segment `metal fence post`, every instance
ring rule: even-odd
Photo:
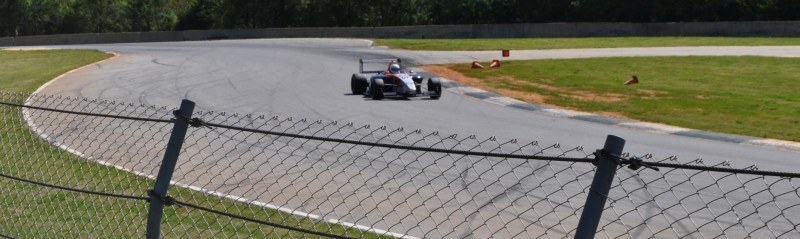
[[[613,135],[609,135],[606,140],[602,153],[597,155],[597,167],[579,222],[575,238],[585,239],[586,238],[594,238],[600,220],[604,209],[608,194],[610,190],[618,165],[617,160],[606,155],[607,154],[618,156],[621,155],[625,144],[625,140],[619,137]]]
[[[160,168],[154,184],[154,188],[147,193],[150,195],[150,208],[149,206],[146,234],[146,238],[151,239],[156,239],[160,238],[160,228],[167,192],[176,164],[179,155],[190,123],[186,120],[183,120],[181,116],[190,118],[193,112],[195,106],[194,102],[187,100],[182,100],[179,110],[177,112],[176,118]]]

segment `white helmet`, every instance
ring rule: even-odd
[[[392,73],[399,73],[400,69],[400,66],[398,64],[394,63],[390,65],[389,70]]]

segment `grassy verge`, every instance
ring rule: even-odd
[[[441,66],[427,66],[428,70],[443,76],[533,103],[544,103],[579,110],[651,122],[658,122],[695,129],[796,141],[800,141],[800,96],[797,92],[800,87],[800,70],[796,69],[800,59],[792,58],[746,57],[646,57],[642,58],[608,58],[565,60],[514,61],[504,63],[502,68],[479,70],[470,69],[468,64]],[[621,84],[635,74],[642,80],[640,84],[629,86]]]
[[[592,38],[517,38],[495,39],[373,39],[376,44],[398,49],[419,50],[493,50],[560,49],[585,48],[609,48],[632,47],[663,47],[686,46],[781,46],[800,45],[800,38],[793,38],[733,37],[594,37]]]
[[[0,177],[0,235],[24,238],[144,238],[148,205],[146,201],[110,198],[47,188]],[[0,117],[3,123],[0,127],[0,147],[4,153],[0,163],[0,173],[55,185],[128,195],[145,196],[148,189],[152,188],[153,181],[124,171],[90,162],[50,145],[29,130],[25,122],[21,121],[18,108],[2,107]],[[0,51],[0,83],[3,91],[16,91],[29,92],[58,75],[78,67],[110,57],[103,52],[84,50],[58,50],[54,51]],[[271,238],[302,237],[301,234],[258,224],[176,206],[166,207],[162,234],[168,238],[221,238],[242,237]],[[169,194],[176,198],[193,199],[201,205],[261,220],[308,229],[355,237],[377,238],[377,236],[354,229],[308,219],[205,195],[188,189],[172,187]]]
[[[5,92],[32,92],[43,84],[63,73],[81,66],[107,58],[112,55],[97,51],[78,50],[38,51],[8,51],[0,50],[0,89]]]

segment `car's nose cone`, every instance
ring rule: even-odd
[[[415,92],[416,90],[416,88],[414,84],[412,82],[411,84],[407,83],[402,85],[404,85],[404,88],[403,86],[404,93],[408,93]]]

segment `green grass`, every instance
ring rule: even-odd
[[[40,51],[8,51],[0,50],[0,89],[5,92],[31,92],[38,88],[38,87],[61,74],[78,67],[110,57],[111,55],[98,51],[76,50]]]
[[[800,38],[728,37],[596,37],[592,38],[516,38],[494,39],[373,39],[376,44],[398,49],[419,50],[440,50],[444,51],[459,50],[514,50],[590,48],[650,47],[699,46],[795,46],[800,45]]]
[[[452,65],[447,67],[470,77],[477,78],[489,88],[499,91],[516,92],[525,95],[537,94],[545,97],[545,103],[590,112],[605,112],[609,114],[620,114],[633,119],[711,131],[796,141],[800,141],[800,68],[800,59],[794,58],[750,57],[659,57],[559,60],[508,61],[500,68],[481,70],[469,69],[468,64]],[[622,86],[629,77],[636,74],[642,82],[638,85]]]
[[[144,201],[109,198],[43,187],[0,177],[0,234],[9,236],[26,238],[143,238],[149,203]],[[21,119],[18,108],[0,107],[0,117],[3,123],[0,127],[0,144],[3,154],[0,164],[0,173],[36,181],[70,187],[129,195],[146,196],[146,191],[152,188],[153,181],[115,168],[93,163],[50,145],[31,132]],[[81,50],[27,51],[0,51],[0,83],[5,91],[31,91],[56,76],[75,68],[107,58],[108,54],[96,51]],[[271,238],[302,237],[298,233],[199,211],[177,206],[167,206],[165,212],[162,235],[168,238],[221,238],[240,237]],[[377,235],[335,225],[237,203],[178,187],[171,187],[169,194],[174,197],[212,208],[266,221],[355,237],[377,238]],[[15,99],[19,103],[25,99],[24,94],[15,98],[6,96],[5,100]]]

